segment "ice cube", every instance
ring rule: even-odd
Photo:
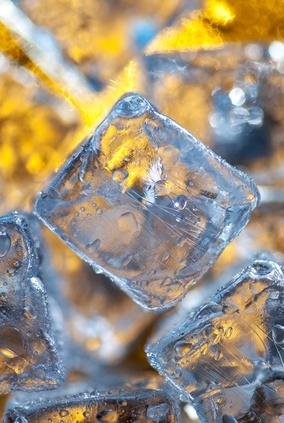
[[[61,359],[58,349],[56,326],[54,326],[53,318],[55,306],[52,302],[48,304],[45,287],[42,280],[40,260],[39,243],[35,240],[36,236],[33,232],[34,227],[26,215],[15,212],[0,218],[0,275],[1,279],[0,292],[0,393],[21,389],[26,390],[34,390],[50,388],[61,382],[64,376]]]
[[[243,423],[252,422],[275,423],[282,423],[284,419],[284,379],[283,374],[274,377],[262,384],[241,386],[223,390],[220,394],[204,400],[199,410],[202,423]]]
[[[267,259],[259,259],[243,271],[232,281],[196,311],[184,316],[183,321],[154,341],[147,349],[148,357],[152,365],[176,387],[185,399],[204,399],[220,393],[225,389],[248,385],[268,377],[274,369],[282,369],[284,354],[282,345],[284,341],[283,275],[282,268],[276,263]]]
[[[138,303],[145,307],[159,310],[176,304],[213,263],[224,248],[244,227],[258,202],[259,194],[254,184],[246,175],[229,165],[204,146],[188,132],[167,117],[161,114],[143,97],[134,93],[128,93],[117,102],[108,116],[89,139],[81,145],[67,161],[43,192],[38,196],[35,207],[35,214],[79,255],[97,270],[109,276]]]
[[[80,393],[72,394],[67,394],[60,389],[56,395],[56,391],[49,393],[45,393],[35,396],[21,396],[11,401],[4,417],[3,422],[19,422],[19,421],[32,423],[42,421],[67,423],[71,421],[107,423],[136,423],[140,422],[149,423],[176,423],[180,422],[179,408],[175,399],[170,396],[164,388],[154,389],[143,387],[138,388],[134,385],[121,388],[113,388],[98,390],[88,390]]]

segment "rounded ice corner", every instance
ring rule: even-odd
[[[264,253],[255,258],[249,269],[250,275],[253,279],[263,278],[267,278],[273,280],[284,280],[283,268],[276,262],[272,256],[266,255]]]
[[[149,101],[145,97],[140,94],[134,92],[130,92],[120,97],[114,106],[111,112],[111,114],[117,117],[124,118],[133,118],[138,117],[142,115],[146,112],[153,109],[153,107]]]

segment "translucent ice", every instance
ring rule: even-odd
[[[202,423],[283,423],[284,419],[284,382],[283,375],[271,379],[263,383],[256,386],[250,385],[226,389],[220,394],[207,399],[203,403],[199,410]]]
[[[62,390],[55,396],[55,392],[51,393],[44,393],[40,395],[17,399],[11,402],[2,422],[25,422],[34,423],[38,422],[61,423],[77,422],[88,423],[94,422],[103,423],[176,423],[180,422],[178,405],[163,389],[138,388],[129,386],[127,387],[118,389],[112,388],[107,390],[91,391],[70,395],[62,394]]]
[[[281,267],[273,261],[258,259],[241,273],[231,282],[195,312],[185,316],[182,323],[169,330],[149,345],[147,351],[151,364],[175,386],[183,397],[188,399],[197,398],[202,399],[217,395],[225,389],[251,384],[270,376],[272,370],[283,368],[284,353],[283,349],[284,331],[284,320],[283,293],[284,281]]]
[[[246,175],[232,167],[206,148],[188,132],[167,117],[162,115],[141,95],[130,93],[121,98],[115,105],[108,116],[89,139],[79,147],[37,199],[34,212],[79,255],[96,269],[108,275],[138,303],[149,308],[158,309],[173,306],[213,263],[224,248],[240,231],[246,224],[258,201],[258,193],[254,184]]]
[[[34,228],[28,217],[15,212],[0,218],[0,393],[4,393],[10,390],[27,389],[35,390],[47,388],[60,382],[63,376],[60,359],[57,349],[56,337],[43,283],[41,277],[41,270],[39,244],[35,239]]]

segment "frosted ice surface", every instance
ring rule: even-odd
[[[130,93],[121,98],[114,106],[108,116],[89,139],[76,150],[37,198],[35,212],[52,230],[98,271],[102,271],[110,277],[138,303],[147,308],[160,309],[173,306],[206,271],[213,263],[224,248],[240,231],[247,223],[252,211],[257,206],[259,194],[254,184],[246,175],[229,165],[209,150],[189,133],[169,118],[161,114],[141,95]]]
[[[176,387],[184,398],[200,400],[218,395],[225,389],[248,385],[270,377],[273,371],[283,369],[284,352],[283,348],[284,336],[284,322],[283,289],[284,283],[282,269],[278,264],[270,260],[259,259],[255,261],[193,314],[183,316],[183,321],[169,330],[147,347],[148,357],[152,365]]]
[[[47,301],[45,288],[41,279],[39,244],[35,240],[34,228],[28,216],[15,212],[0,218],[0,394],[11,390],[26,389],[34,390],[41,389],[46,389],[62,381],[63,375],[60,358],[57,351],[57,344],[50,312]]]

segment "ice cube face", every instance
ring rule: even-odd
[[[29,220],[26,216],[15,212],[0,218],[0,376],[0,394],[6,393],[11,390],[28,389],[34,390],[47,388],[53,386],[62,381],[63,373],[59,356],[57,350],[57,344],[53,329],[44,286],[41,279],[40,270],[38,245],[35,241],[35,235],[32,230]]]
[[[57,422],[66,423],[79,421],[85,423],[91,423],[93,422],[104,423],[176,423],[180,422],[179,411],[175,400],[171,398],[162,388],[158,390],[143,388],[128,387],[121,389],[112,388],[107,391],[90,391],[73,395],[66,395],[62,396],[62,389],[61,395],[55,396],[54,393],[26,398],[26,400],[12,402],[4,417],[3,422],[14,422],[23,421],[31,423],[46,422]]]
[[[204,400],[203,407],[199,409],[201,420],[202,423],[243,423],[252,422],[275,423],[282,423],[284,418],[284,381],[282,374],[282,378],[278,378],[272,379],[258,386],[244,386],[226,389],[218,396]]]
[[[200,308],[195,314],[185,318],[183,323],[173,329],[165,336],[148,346],[147,352],[151,364],[175,386],[185,398],[207,398],[220,393],[223,389],[246,385],[269,375],[272,369],[282,368],[284,356],[282,346],[284,337],[283,276],[281,266],[269,260],[257,260],[241,273],[226,287],[219,291],[213,299]]]
[[[102,271],[109,276],[138,303],[147,308],[160,309],[173,306],[206,271],[228,243],[237,235],[247,222],[258,201],[258,192],[253,182],[245,175],[232,167],[206,148],[189,133],[167,117],[162,115],[143,97],[133,92],[119,99],[105,120],[88,140],[79,147],[37,199],[34,212],[78,254],[98,271]]]

